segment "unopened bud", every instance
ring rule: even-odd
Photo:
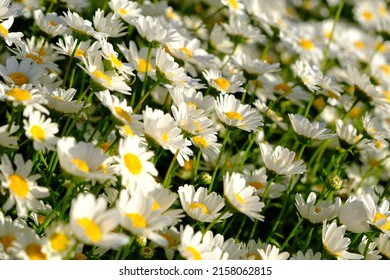
[[[202,186],[203,185],[208,185],[210,184],[212,180],[212,176],[208,173],[206,172],[202,172],[199,176],[199,180]]]
[[[154,249],[148,246],[146,246],[142,248],[141,247],[140,252],[141,256],[146,259],[151,259],[154,255]]]
[[[342,180],[338,175],[331,175],[329,179],[329,183],[330,187],[334,190],[337,190],[341,188],[343,182],[343,178]]]
[[[145,247],[147,243],[147,239],[146,237],[141,235],[137,235],[136,240],[137,244],[141,247]]]

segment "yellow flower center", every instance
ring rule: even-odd
[[[161,237],[162,235],[168,242],[168,248],[171,248],[175,246],[176,245],[176,241],[175,240],[172,236],[167,233],[161,233]]]
[[[134,134],[130,126],[126,125],[124,125],[123,128],[124,128],[124,132],[125,134],[130,136],[134,136]]]
[[[387,102],[390,102],[390,92],[385,90],[382,90],[382,95],[383,93],[386,97]]]
[[[184,164],[183,169],[186,171],[191,171],[193,168],[193,164],[191,160],[187,160],[189,161],[184,161]]]
[[[93,242],[98,242],[102,237],[102,232],[98,224],[97,224],[92,220],[88,218],[82,218],[77,220],[77,223],[83,228],[84,232],[89,239]]]
[[[287,92],[291,90],[291,88],[288,84],[284,83],[278,83],[280,84],[276,84],[274,87],[275,92],[276,91],[280,91]]]
[[[125,119],[127,123],[131,123],[131,116],[125,111],[121,108],[121,107],[118,106],[114,107],[114,109],[116,113],[120,118]]]
[[[98,70],[96,70],[92,73],[96,78],[104,80],[107,85],[110,86],[111,84],[111,78],[102,72]]]
[[[390,76],[390,67],[388,65],[384,64],[380,66],[380,69],[388,76]]]
[[[86,260],[87,258],[87,256],[85,254],[81,253],[76,253],[73,258],[75,260]]]
[[[202,148],[206,148],[208,145],[207,141],[203,138],[199,136],[195,136],[193,139],[194,143]]]
[[[166,133],[164,133],[162,137],[162,140],[165,142],[167,142],[169,138],[168,134]]]
[[[85,57],[85,52],[83,50],[79,49],[77,49],[75,53],[75,57]]]
[[[361,108],[355,107],[353,109],[352,107],[351,113],[351,117],[354,119],[358,118],[360,116],[362,112]]]
[[[375,225],[378,221],[383,219],[387,221],[383,224],[383,225],[379,227],[382,230],[390,230],[390,222],[389,218],[385,215],[381,213],[377,212],[375,215],[374,219],[373,221]]]
[[[374,14],[370,11],[364,11],[362,15],[363,15],[363,18],[367,21],[372,21],[374,17]]]
[[[168,19],[172,20],[176,18],[176,14],[174,13],[172,9],[168,9],[168,7],[165,12],[166,12],[166,15]]]
[[[308,40],[303,38],[303,39],[300,40],[300,43],[301,47],[307,50],[312,50],[314,47],[314,43],[313,45],[312,41]]]
[[[146,60],[145,60],[141,58],[139,58],[138,65],[138,72],[145,73],[145,72],[150,70],[150,63],[149,63],[147,68],[146,66]]]
[[[14,73],[10,73],[9,76],[11,78],[15,85],[21,85],[29,83],[29,77],[25,74],[21,72],[12,72]]]
[[[8,29],[7,29],[2,25],[0,23],[0,33],[6,36],[9,34]]]
[[[126,216],[131,220],[134,227],[139,228],[146,228],[147,226],[147,224],[145,218],[141,215],[137,213],[127,213]]]
[[[15,239],[16,241],[16,237],[13,235],[6,235],[1,237],[0,238],[0,242],[3,246],[4,250],[7,250],[12,244]]]
[[[20,198],[24,198],[28,194],[29,190],[28,184],[26,180],[21,176],[17,174],[13,174],[9,176],[9,187],[10,189],[13,193],[14,194]]]
[[[249,182],[251,183],[247,184],[253,187],[257,190],[261,189],[265,187],[264,184],[260,183],[262,182],[256,181],[252,181],[254,182]]]
[[[244,119],[238,112],[232,111],[230,112],[225,112],[226,117],[230,119],[230,120],[235,119],[240,120],[244,120]]]
[[[155,199],[154,202],[152,206],[152,209],[150,210],[154,211],[157,210],[161,208],[159,203],[158,203]]]
[[[89,173],[90,169],[89,166],[86,161],[76,158],[72,159],[71,162],[75,164],[79,170],[80,170],[86,173]]]
[[[26,101],[31,99],[31,95],[29,91],[22,89],[18,88],[14,88],[6,92],[6,95],[10,96],[14,98],[19,101]]]
[[[119,68],[122,66],[122,62],[116,57],[114,53],[113,53],[110,54],[110,59],[118,69]]]
[[[51,236],[50,240],[50,244],[53,249],[58,252],[63,252],[68,248],[69,240],[66,234],[62,232],[60,233],[55,233]]]
[[[197,109],[199,109],[198,105],[196,103],[188,101],[187,103],[186,101],[186,105],[191,106],[193,106]]]
[[[191,246],[187,246],[186,250],[192,255],[192,259],[195,260],[202,260],[202,258],[199,252],[195,248]]]
[[[195,132],[199,133],[201,130],[201,124],[200,126],[199,122],[195,121],[193,121],[193,123],[197,128]]]
[[[197,202],[192,202],[191,204],[190,202],[189,208],[192,209],[200,208],[202,210],[203,214],[207,214],[209,213],[208,209],[203,203]]]
[[[228,0],[228,4],[235,10],[239,9],[238,8],[238,4],[236,0]]]
[[[50,21],[49,22],[50,26],[55,27],[56,25],[56,23],[52,20]]]
[[[248,259],[258,260],[262,260],[261,256],[259,254],[249,253],[246,255]]]
[[[218,78],[213,81],[218,85],[218,88],[219,86],[222,90],[226,91],[226,89],[230,86],[230,82],[224,78]]]
[[[244,205],[246,204],[245,200],[237,193],[235,193],[235,197],[238,202]]]
[[[120,14],[125,15],[127,14],[127,11],[125,9],[121,8],[120,7],[119,12]]]
[[[330,90],[327,90],[326,92],[328,97],[331,98],[338,100],[339,98],[339,96],[334,92]]]
[[[183,47],[179,49],[186,54],[189,58],[192,58],[193,56],[192,52],[187,48]]]
[[[41,57],[30,53],[25,55],[27,56],[25,57],[33,59],[37,64],[43,64],[44,61],[43,60]]]
[[[45,138],[45,132],[40,126],[34,125],[33,127],[32,125],[30,132],[32,136],[35,140],[38,140],[43,141]]]
[[[316,212],[314,213],[318,213],[322,211],[323,210],[319,207],[315,207],[314,211]]]
[[[35,244],[35,243],[27,246],[25,250],[30,260],[45,260],[47,259],[47,255],[43,253],[42,254],[41,247],[39,244]]]
[[[124,155],[124,162],[126,167],[129,171],[131,173],[135,175],[137,175],[141,173],[143,168],[142,163],[138,156],[134,154],[130,153],[128,153]]]
[[[354,42],[354,46],[359,49],[364,49],[365,47],[365,43],[363,41],[359,40]]]

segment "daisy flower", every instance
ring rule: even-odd
[[[212,248],[218,248],[222,250],[222,258],[225,259],[232,260],[236,260],[243,259],[247,252],[247,250],[243,248],[242,243],[236,243],[234,239],[230,238],[226,240],[225,239],[223,235],[219,234],[214,235],[212,231],[208,231],[204,234],[203,238],[203,242],[211,244]]]
[[[336,133],[329,134],[330,129],[325,128],[326,122],[311,122],[306,118],[300,115],[296,114],[292,114],[288,114],[292,126],[294,131],[298,136],[300,142],[306,144],[311,142],[314,140],[323,140],[332,138],[336,137]]]
[[[140,16],[135,19],[133,23],[135,26],[140,36],[146,40],[152,47],[156,47],[160,45],[165,45],[166,43],[173,42],[178,40],[178,36],[175,29],[163,26],[160,20],[157,18],[149,16],[143,17],[145,16]]]
[[[95,12],[94,16],[93,17],[93,24],[97,33],[95,38],[99,39],[104,38],[111,37],[115,38],[124,36],[126,34],[125,29],[126,31],[126,26],[124,25],[122,21],[121,22],[117,16],[116,16],[111,12],[106,15],[105,17],[104,12],[104,11],[99,8]]]
[[[223,53],[229,54],[232,52],[234,45],[233,43],[227,35],[226,31],[218,24],[216,23],[213,27],[210,34],[209,38],[211,46],[215,48],[217,50]]]
[[[44,70],[42,66],[37,64],[34,60],[30,59],[23,59],[19,63],[15,57],[9,57],[6,61],[6,65],[0,65],[0,74],[3,78],[9,85],[13,84],[17,86],[22,86],[22,85],[36,82],[43,74]]]
[[[383,145],[387,144],[385,139],[390,137],[389,136],[389,131],[388,131],[382,127],[377,118],[373,117],[369,112],[366,112],[364,116],[363,121],[364,136],[367,138],[376,142],[382,143]]]
[[[17,144],[18,138],[15,136],[10,136],[13,134],[19,129],[19,126],[15,125],[15,123],[12,123],[10,127],[7,123],[7,125],[4,125],[0,127],[0,145],[4,147],[17,149],[18,147],[18,142]]]
[[[155,211],[161,211],[161,215],[169,217],[172,225],[179,223],[184,216],[183,210],[179,208],[177,209],[171,209],[173,205],[177,202],[178,194],[169,190],[165,188],[161,184],[157,183],[151,191],[145,189],[141,190],[148,196],[154,199],[152,210]]]
[[[336,123],[336,132],[339,138],[340,146],[343,148],[347,149],[352,146],[354,145],[359,141],[357,148],[362,149],[366,147],[370,140],[366,139],[360,140],[364,136],[361,134],[357,134],[357,129],[351,124],[344,124],[342,120],[337,118]]]
[[[115,209],[107,209],[107,203],[105,199],[100,197],[96,199],[94,195],[90,193],[81,193],[74,199],[73,199],[69,216],[70,218],[70,223],[73,234],[81,241],[86,244],[100,246],[115,249],[115,250],[129,242],[129,237],[123,234],[111,232],[118,226],[120,219],[119,215]]]
[[[381,254],[382,255],[386,257],[388,259],[390,259],[390,238],[388,235],[384,234],[380,234],[379,237],[375,238],[375,242],[377,243],[377,247]]]
[[[258,252],[261,260],[287,260],[290,256],[291,255],[287,252],[280,252],[280,250],[277,246],[270,244],[265,243],[261,243],[258,249]]]
[[[381,204],[379,205],[375,202],[373,197],[367,193],[362,193],[362,201],[364,204],[367,211],[367,216],[368,222],[370,226],[390,236],[390,204],[388,200],[384,198]]]
[[[81,41],[76,39],[71,35],[64,34],[63,38],[59,38],[56,44],[57,45],[52,47],[60,52],[59,53],[70,57],[72,56],[80,60],[89,56],[94,56],[100,53],[100,44],[96,41],[92,42],[92,40]]]
[[[154,199],[139,191],[133,192],[130,196],[127,190],[122,190],[116,205],[116,210],[120,218],[120,224],[126,229],[136,235],[141,235],[162,246],[167,246],[168,240],[158,233],[158,231],[171,226],[171,219],[167,216],[161,215],[161,210],[153,210]]]
[[[138,3],[133,1],[123,0],[110,0],[108,4],[112,11],[126,22],[130,24],[134,24],[134,19],[139,18],[137,17],[141,16],[142,10],[138,7]]]
[[[225,206],[223,197],[214,192],[208,194],[207,189],[203,187],[199,187],[196,191],[193,185],[186,185],[179,187],[178,192],[181,204],[185,212],[192,218],[201,222],[205,222],[210,223],[214,221],[222,213],[218,212]],[[226,213],[219,217],[218,223],[231,216],[231,213]]]
[[[261,168],[251,171],[247,170],[243,170],[243,175],[248,185],[254,187],[258,196],[262,197],[263,196],[266,189],[267,184],[268,184],[266,172],[266,168]],[[282,184],[272,182],[269,188],[267,195],[267,197],[272,198],[272,199],[280,197],[285,190],[286,190],[286,186]]]
[[[338,227],[335,219],[329,226],[326,221],[327,220],[323,221],[322,236],[322,241],[324,248],[328,254],[340,260],[345,260],[362,259],[363,257],[362,255],[348,252],[348,247],[352,241],[350,239],[344,236],[346,229],[344,225]]]
[[[269,73],[280,71],[280,63],[270,64],[253,58],[246,53],[242,51],[241,52],[235,53],[232,58],[233,62],[236,66],[239,69],[244,72],[244,77],[248,80],[255,80],[259,76]]]
[[[200,150],[202,154],[202,156],[206,162],[213,162],[217,159],[219,154],[221,150],[222,144],[218,142],[218,140],[217,136],[213,133],[205,133],[207,134],[203,134],[195,136],[190,139],[194,146],[198,147]]]
[[[118,58],[118,54],[114,49],[113,45],[110,43],[105,40],[107,39],[101,39],[100,41],[101,43],[102,55],[104,59],[108,61],[111,65],[111,67],[117,70],[118,72],[127,77],[130,76],[134,76],[133,71],[134,70],[130,64],[128,63],[123,62]]]
[[[11,5],[11,0],[2,0],[0,3],[0,20],[8,19],[9,17],[13,17],[17,15],[18,9],[13,5]]]
[[[12,247],[9,248],[10,253],[16,258],[14,259],[23,260],[48,260],[48,256],[43,250],[43,241],[32,229],[28,228],[28,230],[23,230],[20,234],[19,238],[13,243]]]
[[[61,222],[56,222],[58,223],[53,223],[48,226],[45,230],[45,235],[43,238],[42,252],[47,254],[49,259],[65,259],[71,251],[76,242],[75,238],[72,234],[70,224],[66,224],[66,225]]]
[[[3,250],[3,253],[8,255],[10,253],[9,250],[15,243],[20,237],[20,236],[24,231],[29,230],[30,230],[23,220],[19,218],[15,219],[17,220],[11,220],[13,219],[9,216],[4,216],[3,212],[1,210],[0,213],[0,256]]]
[[[58,139],[55,135],[59,131],[57,123],[52,122],[51,118],[46,118],[42,113],[38,111],[34,111],[29,115],[28,120],[25,119],[23,120],[25,133],[28,139],[33,140],[33,146],[35,150],[40,151],[44,153],[48,150],[53,150],[55,149],[54,145],[57,143]]]
[[[155,154],[151,151],[147,151],[146,146],[143,144],[138,136],[132,137],[126,137],[125,139],[121,139],[119,145],[119,156],[115,157],[114,158],[118,164],[116,166],[116,172],[122,176],[122,185],[130,189],[130,190],[134,190],[138,188],[142,185],[148,185],[156,183],[154,177],[158,175],[156,168],[150,160]]]
[[[69,10],[66,12],[62,12],[64,13],[64,17],[67,24],[71,30],[73,35],[77,40],[84,41],[88,40],[91,36],[96,36],[96,32],[92,26],[92,22],[88,20],[83,18],[76,12],[72,12]]]
[[[290,260],[321,260],[321,256],[322,256],[321,252],[316,252],[315,255],[313,251],[310,247],[306,252],[307,253],[303,253],[303,252],[299,250],[296,254],[291,257]]]
[[[242,129],[243,130],[249,132],[256,130],[263,125],[262,120],[262,116],[258,112],[258,111],[247,104],[243,104],[232,95],[225,95],[221,94],[216,101],[216,106],[215,110],[218,117],[221,121],[223,123],[229,127]]]
[[[182,102],[183,102],[197,110],[204,110],[204,115],[209,116],[214,110],[215,105],[214,98],[208,95],[203,95],[203,93],[199,91],[198,92],[193,88],[174,87],[169,90],[170,95],[173,100],[174,104],[179,107]]]
[[[47,101],[47,106],[52,109],[66,114],[76,113],[83,109],[84,107],[83,103],[73,99],[78,90],[71,88],[66,89],[60,88],[53,89],[43,86],[42,91],[43,95]]]
[[[359,245],[358,250],[360,254],[365,255],[364,259],[367,260],[378,260],[382,258],[382,257],[380,254],[380,250],[376,249],[377,247],[377,243],[375,242],[371,242],[368,244],[366,244],[370,241],[368,241],[367,236],[363,236],[363,237]],[[367,247],[367,252],[366,250]]]
[[[341,200],[338,196],[333,204],[330,200],[321,200],[317,201],[316,193],[310,192],[305,203],[304,199],[303,201],[302,195],[297,193],[295,197],[295,205],[298,211],[302,217],[308,220],[312,223],[321,223],[325,220],[330,220],[336,217],[339,210],[341,206]]]
[[[45,15],[42,10],[38,9],[33,11],[33,15],[35,20],[35,22],[37,25],[43,32],[52,37],[56,37],[56,36],[65,34],[69,34],[70,29],[69,31],[67,24],[64,17],[63,16],[59,16],[54,12],[48,13]]]
[[[312,92],[315,92],[320,89],[319,85],[320,81],[318,75],[319,71],[318,68],[313,67],[309,65],[308,61],[299,60],[298,61],[297,60],[293,66],[292,66],[296,76],[300,79],[303,84]]]
[[[13,159],[16,169],[14,169],[11,161],[7,155],[3,155],[1,158],[0,171],[0,179],[2,188],[9,190],[9,197],[3,205],[3,210],[8,211],[16,204],[17,213],[19,217],[26,217],[29,210],[34,211],[41,209],[42,205],[38,199],[48,197],[50,194],[48,189],[44,187],[38,186],[37,181],[41,176],[31,174],[33,164],[31,160],[25,162],[21,154],[16,154]]]
[[[230,15],[231,14],[233,14],[237,16],[242,16],[240,17],[246,16],[245,4],[243,2],[245,1],[239,0],[221,0],[221,2],[224,6],[228,7]]]
[[[248,216],[252,221],[255,219],[262,221],[264,221],[264,216],[259,214],[264,206],[265,206],[263,202],[260,202],[260,198],[256,194],[254,188],[250,186],[248,186],[243,176],[239,173],[233,173],[231,175],[228,172],[223,178],[223,182],[224,196],[230,204],[235,210],[244,214]]]
[[[82,141],[78,142],[77,143],[75,137],[63,137],[58,140],[57,145],[57,152],[59,159],[59,163],[64,171],[72,175],[83,178],[88,181],[91,180],[93,184],[97,181],[104,183],[112,179],[113,175],[108,170],[105,164],[109,158],[102,150],[91,143]]]
[[[211,69],[209,70],[205,70],[203,73],[204,78],[206,79],[209,85],[210,86],[218,91],[223,94],[230,93],[243,92],[244,90],[241,86],[244,82],[238,79],[240,78],[236,75],[232,75],[228,78],[223,78],[221,70]]]
[[[192,151],[187,147],[191,145],[191,142],[184,138],[179,127],[170,114],[164,114],[164,112],[158,109],[153,110],[147,106],[143,112],[144,126],[144,132],[147,139],[149,138],[152,142],[156,143],[164,149],[169,150],[174,154],[178,153],[177,154],[177,160],[181,166],[184,166],[184,160],[189,161],[189,156],[193,155]]]
[[[0,23],[0,37],[5,41],[8,46],[10,46],[16,43],[20,43],[21,42],[21,38],[24,36],[22,32],[9,32],[9,30],[13,24],[14,22],[14,17],[12,16],[7,19],[1,22]]]

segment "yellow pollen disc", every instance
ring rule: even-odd
[[[201,127],[199,123],[200,122],[194,121],[193,120],[193,124],[197,127],[196,131],[198,134],[201,130]]]
[[[314,44],[309,40],[307,40],[303,38],[303,39],[300,40],[300,43],[301,47],[307,50],[312,50],[314,48]]]
[[[192,52],[187,48],[183,47],[179,49],[186,54],[189,58],[192,58],[193,57]]]
[[[103,174],[107,174],[108,172],[106,165],[102,164],[96,169],[99,171]]]
[[[106,152],[109,147],[110,147],[111,143],[109,142],[105,142],[103,143],[99,146],[100,150],[101,148],[103,152]],[[102,165],[98,168],[101,169],[101,167],[104,167],[104,165]]]
[[[193,260],[202,260],[202,258],[199,252],[195,248],[191,246],[187,246],[186,250],[192,255]]]
[[[88,218],[82,218],[77,220],[77,223],[83,228],[84,232],[87,236],[92,242],[98,242],[102,237],[102,232],[99,226],[92,220]]]
[[[114,109],[116,113],[120,118],[125,119],[127,123],[131,123],[131,116],[125,111],[121,108],[121,107],[118,106],[114,107]]]
[[[193,106],[197,109],[199,109],[198,105],[196,103],[192,102],[188,101],[190,102],[186,102],[186,105],[191,106]]]
[[[195,136],[193,139],[193,141],[194,143],[202,148],[206,148],[208,145],[207,141],[203,138],[199,136]]]
[[[166,11],[166,15],[168,19],[172,20],[176,18],[176,14],[174,13],[172,9],[168,9],[167,7]]]
[[[21,176],[17,174],[13,174],[9,176],[9,187],[12,192],[20,198],[23,198],[28,194],[29,190],[28,184],[26,180]]]
[[[31,58],[32,59],[38,64],[43,64],[44,61],[43,60],[41,57],[33,54],[31,54],[30,53],[26,55],[27,58]]]
[[[192,161],[190,160],[188,161],[184,161],[184,164],[183,169],[187,171],[191,171],[193,167]]]
[[[230,112],[225,112],[226,118],[227,116],[230,120],[235,119],[240,120],[244,120],[244,119],[238,112],[232,111]]]
[[[150,210],[154,211],[157,210],[161,208],[159,203],[155,200],[152,206],[152,209]]]
[[[223,90],[226,91],[226,89],[230,86],[230,82],[227,80],[223,78],[218,78],[213,81]]]
[[[56,23],[55,22],[51,20],[50,22],[49,20],[49,24],[54,27],[56,26]]]
[[[383,93],[386,97],[386,99],[389,103],[390,101],[390,92],[385,90],[382,90],[382,95]]]
[[[354,141],[355,143],[360,140],[360,136],[358,134],[354,139]]]
[[[263,183],[262,185],[262,183],[257,181],[252,181],[254,182],[249,182],[251,183],[247,184],[253,187],[257,190],[261,189],[265,187]]]
[[[127,11],[125,9],[121,8],[120,7],[119,12],[120,14],[125,15],[127,14]]]
[[[330,31],[326,31],[325,30],[324,35],[327,39],[330,39],[331,37],[331,32]]]
[[[237,193],[235,193],[235,197],[238,202],[244,205],[246,204],[246,203],[242,197]]]
[[[239,9],[238,8],[238,4],[236,0],[228,0],[229,5],[235,10]]]
[[[14,98],[19,101],[26,101],[31,99],[31,95],[29,91],[22,89],[18,88],[14,88],[6,92],[6,95],[10,96]]]
[[[376,140],[375,143],[376,148],[381,149],[383,148],[383,143],[379,141]]]
[[[377,212],[375,215],[374,219],[373,221],[375,225],[379,220],[384,219],[386,220],[386,224],[385,222],[381,227],[380,225],[380,229],[385,230],[390,230],[390,222],[389,218],[385,215],[381,213]]]
[[[369,160],[369,165],[373,167],[375,167],[379,165],[379,162],[375,159],[373,158]]]
[[[129,171],[131,173],[135,175],[137,175],[141,173],[142,171],[142,163],[138,156],[134,154],[130,153],[128,153],[124,155],[124,162],[126,167]]]
[[[116,67],[120,68],[122,66],[122,62],[114,55],[116,54],[111,53],[110,55],[110,59],[114,64]]]
[[[381,16],[386,16],[387,14],[387,7],[386,6],[382,6],[379,8],[379,12]]]
[[[175,246],[176,244],[176,242],[174,238],[170,235],[166,233],[161,233],[160,235],[164,237],[168,242],[168,248],[171,248]]]
[[[276,91],[280,91],[287,92],[291,90],[291,88],[288,84],[284,83],[278,83],[280,84],[276,84],[274,87],[275,92]]]
[[[76,158],[75,158],[71,160],[72,163],[76,165],[78,169],[84,172],[89,173],[90,169],[88,163],[87,165],[86,161]]]
[[[41,248],[41,246],[37,244],[31,244],[27,246],[25,250],[30,260],[46,260],[47,258],[46,254],[42,253]]]
[[[125,125],[124,126],[125,134],[130,136],[134,136],[134,134],[131,128],[129,127],[131,126]]]
[[[208,209],[204,204],[197,202],[192,202],[189,206],[190,209],[194,209],[199,208],[202,210],[203,214],[207,214],[209,213]]]
[[[365,43],[362,41],[359,40],[354,42],[354,46],[359,49],[364,49],[365,47]]]
[[[331,98],[333,98],[337,100],[339,99],[339,96],[335,93],[333,91],[327,90],[326,92],[328,97]]]
[[[388,65],[384,64],[385,65],[381,65],[380,68],[384,74],[387,74],[385,75],[390,76],[390,67]]]
[[[373,13],[370,11],[364,11],[362,15],[363,15],[363,18],[367,21],[372,21],[374,17]]]
[[[96,70],[92,73],[96,78],[101,79],[103,79],[108,86],[112,85],[111,84],[111,78],[102,72],[98,70]]]
[[[137,213],[127,213],[126,216],[131,220],[134,227],[139,228],[146,228],[147,226],[147,224],[145,218],[141,215]]]
[[[87,256],[85,254],[81,253],[76,253],[73,258],[75,260],[87,260]]]
[[[145,73],[145,72],[150,70],[150,63],[149,63],[147,68],[146,66],[146,60],[145,60],[141,58],[139,58],[138,67],[138,72]]]
[[[43,215],[38,215],[38,221],[39,225],[44,224],[42,223],[46,220],[47,216]]]
[[[169,137],[167,133],[164,133],[162,137],[163,141],[166,142],[168,141]]]
[[[0,23],[0,33],[6,36],[9,34],[8,29],[7,29],[2,25]]]
[[[314,213],[318,213],[322,211],[323,210],[319,207],[315,207],[314,211],[316,212]]]
[[[16,240],[16,237],[12,235],[7,235],[0,237],[0,242],[3,246],[4,250],[8,250],[6,249],[11,246],[14,240]]]
[[[75,53],[75,57],[85,57],[85,52],[83,50],[79,49],[77,49]]]
[[[261,256],[257,254],[251,253],[249,253],[246,255],[248,259],[250,258],[256,260],[262,260]]]
[[[372,133],[376,133],[378,131],[373,127],[372,126],[371,131]]]
[[[354,107],[353,109],[352,107],[351,113],[352,114],[350,114],[353,119],[354,119],[358,118],[361,114],[362,110],[360,108],[356,107]]]
[[[66,250],[68,248],[69,240],[66,234],[61,232],[62,233],[55,233],[51,236],[50,240],[50,244],[53,249],[58,252],[62,252]]]
[[[29,79],[27,75],[21,72],[12,72],[14,73],[10,73],[9,76],[11,78],[15,85],[21,85],[29,83]]]
[[[33,127],[32,125],[30,132],[32,136],[35,140],[38,140],[43,141],[45,138],[45,132],[40,126],[34,125]]]
[[[315,99],[313,104],[314,104],[315,107],[319,109],[323,108],[326,104],[324,99],[321,97],[319,97]]]

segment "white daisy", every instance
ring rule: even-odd
[[[176,41],[178,40],[178,36],[176,32],[173,28],[168,28],[170,27],[163,26],[159,19],[154,17],[149,16],[143,17],[145,16],[140,16],[134,20],[134,24],[137,30],[141,37],[145,39],[153,48],[161,44],[163,45],[167,43]]]
[[[10,29],[14,22],[14,17],[12,16],[7,19],[1,22],[0,23],[0,35],[2,39],[4,39],[7,45],[10,46],[16,43],[20,43],[21,42],[21,38],[24,36],[22,32],[9,32],[9,28]]]
[[[0,65],[0,74],[7,83],[11,85],[12,84],[19,86],[26,84],[33,83],[35,82],[43,75],[44,71],[43,67],[35,62],[34,60],[30,59],[23,59],[19,63],[15,57],[9,57],[6,61],[6,65]]]
[[[222,76],[222,72],[219,70],[213,69],[209,69],[211,70],[206,70],[202,73],[204,77],[207,81],[209,85],[210,86],[223,94],[230,93],[242,92],[245,90],[240,86],[244,83],[243,82],[237,75],[231,75],[230,77],[226,78]]]
[[[18,138],[15,136],[10,136],[13,134],[19,129],[19,126],[15,125],[15,123],[10,124],[12,125],[4,125],[0,127],[0,145],[4,147],[17,149],[18,147],[18,142],[17,144]]]
[[[108,4],[112,11],[126,22],[130,24],[134,24],[134,19],[142,15],[141,14],[142,10],[138,7],[138,3],[133,1],[121,0],[110,0]]]
[[[96,37],[97,39],[102,38],[112,37],[115,38],[124,36],[126,34],[125,29],[126,31],[126,26],[121,22],[117,16],[116,16],[111,12],[106,15],[105,17],[104,12],[104,11],[99,8],[95,12],[94,16],[93,17],[93,25],[94,25],[96,32],[97,30]]]
[[[68,34],[71,32],[68,28],[67,23],[64,17],[62,16],[58,16],[57,13],[53,12],[45,14],[44,14],[42,10],[38,9],[34,10],[33,14],[35,21],[35,22],[40,29],[45,33],[50,36],[54,37],[59,35]]]

